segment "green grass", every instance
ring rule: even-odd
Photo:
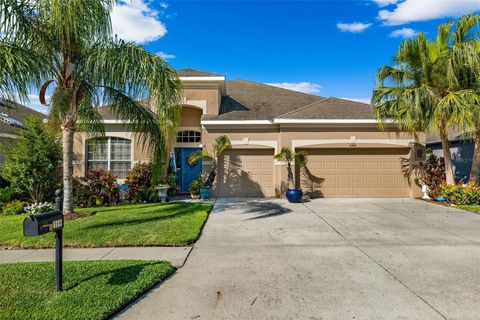
[[[78,212],[92,214],[84,218],[65,222],[64,233],[64,247],[102,247],[125,246],[178,246],[191,244],[196,241],[211,209],[212,205],[205,203],[169,203],[165,204],[149,204],[75,209]],[[0,216],[0,246],[9,246],[27,248],[46,248],[54,246],[54,237],[52,233],[47,234],[37,237],[24,237],[22,231],[22,222],[26,215],[17,216]]]
[[[458,208],[469,211],[476,213],[480,213],[480,205],[459,205]]]
[[[174,272],[174,268],[168,262],[150,261],[134,261],[86,261],[64,262],[64,291],[58,293],[54,289],[54,264],[49,262],[31,263],[0,264],[0,319],[95,319],[104,319],[124,306]]]

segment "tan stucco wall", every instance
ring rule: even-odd
[[[200,123],[202,114],[202,110],[197,108],[185,106],[183,106],[182,109],[181,116],[181,120],[179,126],[179,128],[199,128],[201,127]]]
[[[379,131],[375,126],[359,127],[332,126],[328,127],[318,125],[306,127],[257,126],[231,127],[203,127],[202,132],[202,139],[201,144],[189,145],[177,144],[178,147],[204,147],[211,151],[211,147],[216,137],[226,134],[232,142],[232,149],[272,149],[276,154],[284,145],[294,149],[294,141],[312,140],[312,144],[302,147],[317,148],[352,148],[349,142],[325,144],[326,140],[350,140],[353,136],[358,140],[354,148],[398,148],[398,142],[407,143],[406,141],[413,141],[413,135],[394,131],[388,132]],[[132,165],[140,161],[150,161],[150,154],[147,149],[142,148],[145,144],[139,141],[138,134],[129,133],[126,126],[119,124],[106,125],[106,136],[133,139],[133,160]],[[81,133],[76,133],[74,144],[74,176],[82,176],[85,172],[85,156],[86,148],[85,144],[86,136]],[[287,186],[286,178],[287,174],[285,165],[272,160],[274,176],[274,186],[276,196],[282,196]],[[180,127],[193,128],[199,126],[201,110],[189,107],[182,109],[182,120]],[[411,196],[416,197],[422,195],[419,189],[413,182],[413,177],[411,177]],[[418,134],[418,141],[421,148],[425,146],[425,134]],[[203,164],[203,170],[206,174],[210,168],[210,163],[206,161]],[[367,139],[370,143],[362,143],[361,139]],[[373,144],[371,140],[379,140]],[[317,143],[319,139],[323,143]]]
[[[206,101],[206,114],[214,114],[214,115],[218,114],[219,107],[221,99],[221,95],[218,89],[214,87],[208,88],[196,88],[190,85],[185,87],[183,91],[183,98],[188,104],[188,100],[201,101]]]

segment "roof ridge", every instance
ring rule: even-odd
[[[374,106],[370,103],[366,103],[354,100],[345,99],[345,98],[329,97],[331,99],[339,100],[344,101],[356,103],[367,105],[369,105],[373,107]]]
[[[320,102],[323,102],[330,99],[331,98],[324,97],[320,97],[321,99],[319,100],[302,107],[299,108],[288,112],[280,115],[274,118],[280,118],[290,114],[294,113],[312,106]]]
[[[257,82],[251,80],[241,79],[232,79],[234,80],[229,80],[226,82],[237,81],[243,81],[252,83],[263,86],[281,90],[295,93],[312,97],[322,98],[326,98],[327,97],[319,96],[302,92],[284,88],[270,85],[268,84]]]

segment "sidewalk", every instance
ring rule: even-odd
[[[65,248],[63,251],[64,260],[162,260],[169,261],[175,267],[182,267],[192,248],[193,247],[115,247],[111,248]],[[55,255],[54,249],[21,249],[19,250],[0,250],[0,263],[29,262],[54,261]]]

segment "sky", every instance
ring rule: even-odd
[[[269,84],[321,96],[343,98],[366,102],[370,100],[375,81],[376,70],[383,65],[388,65],[402,40],[416,36],[420,32],[425,32],[428,37],[434,37],[439,23],[452,20],[466,13],[480,12],[480,0],[358,0],[312,1],[178,1],[120,0],[112,13],[113,32],[120,38],[142,44],[145,49],[162,57],[177,69],[190,68],[226,75],[227,80],[242,79]],[[46,107],[39,107],[37,95],[32,94],[30,107],[46,113]]]

